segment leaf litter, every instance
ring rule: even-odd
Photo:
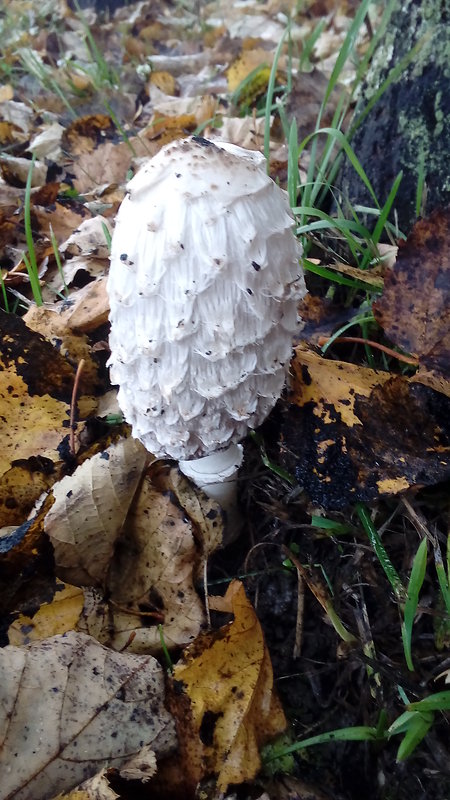
[[[376,717],[380,710],[399,715],[398,684],[414,699],[434,689],[448,643],[448,625],[428,571],[414,629],[416,674],[406,674],[395,606],[355,514],[355,503],[372,503],[371,516],[399,573],[407,579],[415,555],[418,517],[445,565],[449,439],[448,415],[448,212],[441,210],[417,224],[394,263],[362,273],[350,264],[315,260],[341,276],[364,281],[381,295],[372,306],[384,346],[411,355],[419,365],[402,372],[395,361],[366,359],[363,344],[338,337],[324,356],[317,346],[353,316],[338,291],[331,294],[311,278],[302,312],[308,320],[293,359],[291,390],[261,429],[263,447],[248,439],[240,482],[243,533],[224,551],[222,510],[194,488],[171,463],[149,464],[124,427],[110,428],[115,413],[106,368],[108,242],[129,175],[167,142],[198,131],[263,151],[266,121],[261,113],[277,44],[285,29],[289,7],[280,2],[244,6],[136,4],[103,14],[57,2],[39,10],[23,0],[12,0],[3,19],[6,68],[0,94],[1,177],[0,182],[1,279],[11,313],[1,315],[0,394],[2,473],[0,477],[0,598],[3,610],[1,663],[3,697],[1,798],[80,797],[131,797],[142,783],[157,797],[193,796],[199,782],[211,798],[236,783],[274,799],[286,792],[333,797],[384,797],[375,787],[380,774],[401,800],[416,793],[424,780],[436,795],[436,773],[444,783],[445,718],[429,734],[434,753],[421,749],[407,776],[395,762],[395,750],[386,745],[361,767],[361,743],[329,745],[328,754],[298,759],[295,776],[278,781],[260,777],[260,746],[291,723],[287,741]],[[353,3],[311,3],[291,19],[291,44],[306,42],[320,20],[321,32],[311,53],[297,62],[286,46],[277,64],[276,84],[292,83],[284,102],[288,125],[295,121],[299,140],[312,132],[340,48],[354,13]],[[30,197],[32,235],[45,307],[34,305],[27,274],[26,185],[32,152],[36,154]],[[271,175],[284,182],[289,156],[275,106],[270,112]],[[176,662],[170,683],[169,713],[164,706],[163,671],[150,652],[166,665],[168,653]],[[241,572],[245,588],[235,583],[225,602],[207,595]],[[330,125],[343,88],[333,91],[321,124]],[[300,603],[302,579],[323,602],[321,611],[311,595]],[[403,495],[415,502],[420,517],[406,515]],[[306,151],[298,167],[305,183],[310,156]],[[28,25],[7,27],[14,15],[24,13]],[[340,79],[349,86],[355,70],[348,64]],[[369,44],[365,31],[356,42],[361,56]],[[92,51],[89,29],[102,49]],[[224,609],[235,618],[222,626]]]

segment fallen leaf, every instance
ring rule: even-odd
[[[65,477],[53,487],[54,502],[45,519],[44,528],[54,547],[57,576],[75,585],[104,585],[118,537],[121,531],[142,474],[147,457],[145,449],[136,439],[122,439],[88,459],[69,476]]]
[[[260,769],[259,748],[268,740],[285,729],[287,723],[279,701],[274,691],[272,667],[258,618],[240,582],[233,580],[227,593],[234,615],[234,621],[215,632],[202,635],[183,652],[182,660],[174,667],[170,706],[176,719],[180,745],[187,777],[191,784],[208,775],[216,774],[218,791],[225,791],[228,785],[252,779]]]
[[[69,124],[65,129],[61,142],[63,149],[74,155],[80,155],[93,150],[104,142],[105,137],[112,138],[116,137],[116,130],[110,117],[104,114],[94,114],[78,118]]]
[[[157,756],[163,756],[176,745],[173,721],[164,707],[164,678],[162,669],[153,657],[111,652],[86,635],[72,632],[23,648],[8,646],[0,650],[0,737],[3,743],[0,755],[3,800],[45,800],[54,795],[56,785],[61,792],[73,788],[106,765],[119,768],[141,751],[144,746],[151,745]]]
[[[160,71],[156,70],[151,72],[150,77],[150,83],[155,86],[161,91],[168,95],[176,96],[177,91],[177,87],[175,79],[172,74],[166,71]]]
[[[255,49],[245,50],[230,66],[227,71],[228,88],[229,92],[233,92],[246,81],[245,89],[244,86],[237,101],[241,103],[243,102],[252,103],[260,95],[266,91],[270,76],[273,54],[260,47]],[[253,72],[253,78],[249,77]]]
[[[36,502],[44,493],[48,492],[51,487],[61,476],[64,465],[64,461],[54,461],[50,458],[39,456],[31,456],[27,458],[14,460],[14,465],[0,476],[0,527],[11,525],[18,527],[27,519]]]
[[[158,624],[162,624],[165,644],[170,648],[187,644],[193,640],[205,623],[204,609],[194,585],[194,577],[201,558],[196,546],[192,523],[170,490],[163,493],[153,484],[151,465],[129,512],[109,573],[107,586],[111,605],[111,646],[119,650],[127,644],[132,652],[153,652],[161,650],[161,642]],[[129,643],[130,635],[135,636]]]
[[[397,346],[419,358],[419,370],[414,379],[450,396],[450,234],[450,210],[436,209],[428,219],[419,220],[414,226],[406,242],[400,242],[397,259],[393,269],[386,273],[383,296],[373,304],[374,315],[386,334]]]
[[[69,326],[73,315],[73,307],[66,304],[62,301],[60,305],[56,304],[51,310],[43,306],[31,305],[23,318],[28,327],[32,330],[43,335],[72,366],[76,370],[81,360],[84,362],[82,371],[79,378],[79,391],[85,394],[94,395],[104,387],[99,376],[99,364],[93,357],[91,347],[86,336],[74,333]]]
[[[22,614],[11,624],[8,630],[9,645],[19,646],[42,640],[57,634],[62,634],[75,629],[83,609],[84,603],[84,597],[82,589],[57,582],[55,596],[51,602],[42,604],[38,610],[32,617]]]
[[[223,544],[224,518],[223,512],[219,504],[193,485],[178,468],[156,463],[152,470],[152,478],[154,485],[162,491],[172,491],[175,495],[178,502],[195,526],[194,533],[196,539],[201,545],[203,556],[207,558]]]
[[[289,406],[283,411],[273,430],[280,447],[278,461],[305,489],[312,500],[327,509],[341,510],[358,501],[370,501],[382,495],[396,494],[409,488],[435,484],[448,478],[450,473],[450,401],[442,395],[409,379],[339,361],[326,360],[303,344],[296,348],[292,364],[293,380]]]
[[[0,414],[8,423],[1,428],[0,441],[0,481],[4,475],[3,492],[12,492],[15,502],[8,502],[8,497],[4,495],[2,525],[22,522],[41,493],[43,486],[47,487],[58,477],[54,465],[62,461],[69,434],[70,405],[75,371],[63,357],[43,336],[30,330],[20,318],[0,311],[0,331],[2,338],[2,349],[0,355]],[[17,505],[17,499],[25,494],[27,498],[26,506],[20,510]],[[37,485],[26,476],[36,471]],[[13,512],[12,521],[8,519],[7,508]]]
[[[38,187],[45,183],[47,172],[47,167],[45,163],[36,161],[32,167],[31,159],[6,155],[0,155],[0,168],[4,181],[12,186],[25,187],[30,170],[32,169],[32,187]]]
[[[107,280],[106,276],[89,283],[83,288],[71,293],[71,300],[72,304],[67,314],[67,324],[73,331],[88,333],[98,328],[102,325],[107,322],[109,311],[109,299],[106,288]]]
[[[12,621],[7,619],[7,614],[21,612],[32,614],[42,603],[50,602],[54,594],[55,587],[53,554],[51,545],[43,532],[42,519],[51,504],[51,498],[46,497],[39,515],[17,527],[3,529],[0,541],[0,606],[2,610],[4,625]]]

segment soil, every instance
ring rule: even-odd
[[[240,539],[213,562],[211,581],[223,579],[227,574],[240,576],[256,608],[271,655],[276,685],[290,723],[293,741],[341,728],[365,725],[376,726],[385,714],[388,726],[405,710],[397,689],[401,685],[410,702],[445,688],[441,675],[450,665],[448,650],[436,648],[436,632],[445,615],[431,611],[440,605],[431,581],[424,588],[413,637],[414,673],[407,670],[402,646],[399,607],[389,583],[356,517],[350,511],[326,515],[340,523],[351,523],[351,534],[331,537],[311,525],[311,512],[317,513],[302,490],[294,490],[262,464],[257,446],[248,444],[240,497],[246,523]],[[394,737],[388,742],[334,742],[305,749],[296,756],[295,773],[308,785],[311,796],[341,800],[418,800],[431,797],[446,800],[450,797],[450,766],[448,758],[449,722],[441,716],[409,759],[399,763],[395,760],[401,736]],[[408,574],[418,539],[412,525],[406,518],[400,500],[394,500],[378,505],[377,519],[390,520],[382,539],[400,575]],[[297,609],[298,586],[297,570],[284,567],[283,545],[296,552],[299,562],[310,569],[313,579],[331,590],[333,605],[343,624],[359,638],[355,645],[342,642],[314,595],[305,586],[304,609],[299,619]],[[413,506],[442,525],[448,517],[448,485],[415,495]],[[302,626],[300,655],[294,656],[297,625]]]

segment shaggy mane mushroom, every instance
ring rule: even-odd
[[[110,301],[111,381],[119,386],[118,402],[135,435],[154,456],[178,459],[181,469],[226,507],[234,488],[230,482],[242,461],[241,439],[262,423],[281,395],[291,357],[292,339],[300,324],[296,303],[306,293],[300,263],[301,248],[293,232],[293,221],[286,193],[266,175],[264,157],[259,153],[193,136],[167,145],[141,168],[127,186],[127,194],[119,210],[113,237],[108,290]]]

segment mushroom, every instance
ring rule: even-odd
[[[154,456],[178,459],[181,470],[226,508],[232,508],[236,474],[242,460],[241,440],[267,417],[282,392],[291,356],[293,336],[300,326],[296,303],[306,292],[299,260],[302,250],[295,236],[287,194],[267,176],[263,154],[221,142],[214,143],[197,136],[167,144],[138,171],[127,187],[127,194],[120,207],[113,236],[108,284],[110,311],[111,381],[119,386],[118,402],[135,435]]]

